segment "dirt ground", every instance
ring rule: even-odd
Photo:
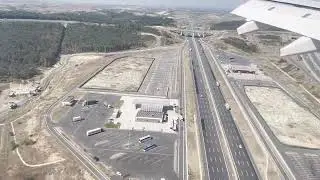
[[[138,57],[128,56],[130,57],[125,57],[118,59],[114,61],[103,70],[90,80],[82,87],[86,88],[105,89],[111,90],[122,91],[136,92],[137,91],[154,59],[152,58]]]
[[[146,36],[153,36],[155,38],[155,42],[154,43],[149,45],[148,47],[156,47],[161,46],[161,36],[156,35],[151,33],[141,32],[141,35]]]
[[[248,96],[258,110],[273,132],[282,143],[294,146],[300,146],[308,148],[320,148],[320,139],[319,141],[320,134],[319,130],[320,126],[320,120],[314,115],[307,110],[300,106],[295,102],[281,90],[276,88],[260,87],[249,86],[245,88]]]

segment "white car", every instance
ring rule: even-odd
[[[231,110],[231,108],[229,104],[227,103],[225,103],[225,106],[227,110]]]
[[[242,145],[240,143],[238,147],[241,149],[242,149]]]

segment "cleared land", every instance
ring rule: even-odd
[[[320,133],[318,130],[320,127],[320,123],[319,119],[307,110],[300,106],[281,90],[277,88],[276,88],[248,86],[244,88],[249,98],[256,107],[259,112],[271,129],[275,135],[282,143],[290,145],[311,148],[320,148],[320,141],[318,137],[320,137]]]
[[[137,91],[147,72],[154,59],[153,58],[135,57],[123,57],[125,58],[118,59],[113,62],[84,85],[83,88],[93,88],[113,90],[120,91],[126,91],[135,92]]]

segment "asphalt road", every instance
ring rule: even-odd
[[[229,177],[224,158],[223,153],[218,136],[218,131],[214,121],[216,121],[211,110],[209,103],[209,99],[206,93],[203,77],[202,78],[201,73],[199,70],[199,65],[195,55],[195,49],[192,43],[191,37],[189,39],[189,45],[192,49],[191,55],[194,74],[194,78],[196,87],[197,99],[199,107],[199,114],[200,114],[202,130],[204,139],[206,155],[208,166],[208,173],[210,179],[229,179]]]
[[[210,147],[215,147],[215,150],[222,150],[218,142],[219,140],[216,133],[216,130],[213,125],[214,118],[210,110],[209,100],[208,96],[212,95],[224,130],[229,148],[231,152],[232,157],[239,179],[243,179],[247,180],[252,179],[259,179],[250,160],[249,156],[243,143],[230,111],[225,108],[225,100],[220,89],[216,85],[216,80],[213,73],[207,58],[200,43],[199,43],[198,39],[194,39],[198,48],[193,47],[192,54],[194,65],[195,77],[197,74],[196,80],[199,105],[200,114],[202,114],[204,135],[206,147],[208,163],[209,167],[219,167],[223,168],[222,164],[226,164],[223,162],[222,153],[208,152]],[[204,69],[203,75],[206,74],[206,75],[211,93],[206,93],[205,88],[204,82],[204,78],[201,78],[200,72],[202,67],[198,67],[200,63],[196,63],[196,50],[199,50],[200,57],[197,61],[201,61]],[[222,173],[214,172],[209,168],[209,172],[215,176],[210,175],[210,179],[218,178],[219,179],[225,179],[226,173]],[[209,158],[212,156],[219,156],[220,159],[218,161],[214,161]],[[210,144],[213,143],[214,145]]]
[[[310,70],[311,74],[312,75],[313,75],[316,80],[320,82],[320,61],[317,56],[313,53],[308,53],[310,54],[302,55],[303,59],[303,60],[308,69]]]

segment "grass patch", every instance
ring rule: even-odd
[[[115,124],[114,122],[108,122],[110,123],[106,123],[104,126],[107,128],[114,128],[119,129],[121,125],[121,123],[119,122]]]

